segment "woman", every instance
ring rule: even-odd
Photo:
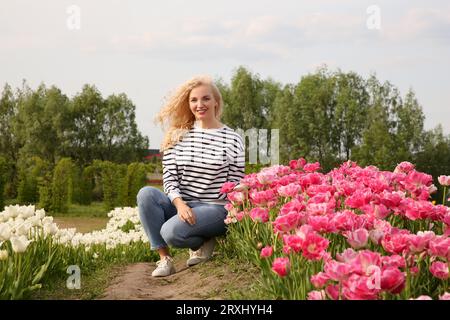
[[[156,188],[146,186],[139,191],[137,198],[140,218],[153,250],[158,250],[160,257],[152,276],[156,277],[167,276],[175,272],[174,264],[169,251],[169,245],[181,248],[189,248],[190,257],[186,265],[191,266],[209,259],[212,255],[215,244],[215,237],[225,234],[226,226],[224,222],[227,212],[224,206],[227,202],[226,195],[220,193],[221,186],[226,182],[237,182],[244,176],[245,156],[242,138],[230,128],[220,122],[223,105],[223,101],[219,89],[208,76],[199,76],[188,81],[179,88],[160,112],[155,120],[169,127],[164,137],[161,149],[163,156],[163,181],[164,193]]]

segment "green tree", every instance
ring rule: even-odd
[[[343,161],[350,159],[352,148],[359,144],[361,140],[363,131],[366,126],[367,115],[369,108],[369,96],[364,79],[354,72],[344,73],[339,71],[334,75],[335,81],[335,95],[336,103],[334,115],[334,121],[332,138],[335,145],[333,149],[337,149],[339,158]]]
[[[52,205],[51,210],[55,212],[65,213],[68,211],[69,201],[69,190],[70,176],[72,172],[73,168],[73,164],[70,158],[63,158],[58,161],[55,167],[54,171],[51,191],[52,193]]]
[[[103,123],[102,110],[105,104],[101,94],[95,86],[85,85],[80,93],[77,94],[72,100],[69,106],[71,122],[69,128],[67,128],[67,138],[65,142],[65,150],[66,156],[75,159],[78,164],[82,166],[89,163],[95,159],[99,159],[104,160],[102,156],[102,145],[100,137]]]
[[[4,193],[6,180],[7,174],[7,163],[5,158],[0,156],[0,211],[3,211],[4,207]]]
[[[135,116],[135,107],[125,94],[111,95],[105,100],[95,86],[85,85],[80,93],[75,96],[71,102],[70,111],[71,122],[67,130],[64,150],[66,155],[76,160],[79,165],[84,166],[96,159],[120,162],[129,162],[143,159],[145,150],[148,149],[148,138],[141,135],[138,131]]]
[[[17,114],[17,102],[11,87],[6,83],[3,89],[0,100],[0,156],[4,157],[7,164],[8,171],[5,173],[6,185],[6,196],[9,198],[14,198],[17,196],[18,178],[18,173],[17,162],[20,145],[14,130],[14,120]]]
[[[123,182],[121,183],[121,187],[119,196],[119,200],[120,206],[136,206],[136,197],[138,192],[142,187],[146,185],[147,170],[151,167],[142,163],[130,163],[127,168],[127,172]]]
[[[122,163],[132,161],[141,160],[145,155],[144,150],[148,148],[149,142],[147,137],[143,137],[139,132],[136,124],[135,107],[131,101],[124,93],[117,95],[112,95],[107,98],[105,102],[105,107],[101,110],[102,126],[100,133],[100,139],[103,145],[103,154],[101,158],[116,162]]]
[[[122,184],[125,179],[127,171],[127,166],[123,164],[117,164],[107,161],[103,161],[101,164],[101,171],[104,205],[106,210],[111,210],[116,207],[121,206],[120,199]]]
[[[418,102],[413,91],[410,88],[403,102],[397,106],[396,110],[393,110],[395,118],[395,132],[396,156],[397,162],[406,161],[412,161],[416,153],[421,149],[424,130],[424,121],[425,117],[421,107]]]
[[[385,111],[379,105],[370,110],[370,119],[369,124],[363,135],[363,137],[361,145],[355,146],[352,153],[354,159],[358,164],[363,166],[374,165],[378,166],[381,170],[392,170],[395,163],[395,155],[392,154],[395,147],[395,143],[394,138],[389,129],[389,123],[387,119],[388,116]]]
[[[337,153],[335,146],[333,134],[334,116],[336,103],[334,97],[334,80],[326,68],[319,68],[316,73],[304,76],[294,90],[293,108],[297,109],[297,117],[289,121],[296,121],[299,128],[298,145],[300,152],[308,161],[319,161],[324,169],[328,170],[335,165]]]
[[[85,205],[90,205],[92,201],[93,194],[94,180],[94,172],[95,168],[92,166],[88,166],[83,169],[83,170],[81,178],[80,197],[80,202],[78,203]]]
[[[223,121],[232,128],[246,130],[252,128],[264,128],[264,124],[266,120],[262,111],[263,107],[261,103],[260,94],[262,87],[262,83],[258,75],[254,75],[243,67],[239,67],[234,74],[231,81],[231,87],[226,97],[228,100],[226,103],[228,107],[224,109],[223,116]]]
[[[413,160],[416,165],[416,169],[420,171],[425,172],[433,176],[435,185],[439,186],[437,179],[440,175],[450,175],[450,135],[444,136],[442,125],[439,125],[432,130],[426,131],[423,135],[422,148],[415,156]],[[438,188],[438,193],[434,195],[434,199],[440,204],[442,201],[442,188]]]
[[[23,93],[18,106],[18,125],[15,130],[20,131],[18,135],[21,139],[22,146],[19,153],[21,158],[26,158],[32,156],[36,156],[54,163],[59,154],[58,148],[61,144],[60,138],[61,134],[58,130],[58,120],[65,111],[67,99],[56,87],[47,88],[42,83],[35,91],[27,90]]]
[[[395,112],[402,104],[401,98],[398,89],[388,82],[380,83],[375,75],[371,75],[367,81],[367,88],[370,97],[369,100],[370,110],[368,114],[368,119],[366,127],[363,132],[363,136],[361,144],[354,147],[352,153],[352,160],[356,161],[361,165],[374,165],[384,170],[393,170],[397,164],[398,158],[396,151],[396,116]]]
[[[286,85],[276,96],[273,107],[274,111],[273,127],[280,129],[280,142],[279,146],[280,150],[280,159],[281,163],[286,163],[292,159],[297,159],[305,155],[301,153],[299,136],[301,135],[301,127],[297,125],[296,119],[299,117],[299,109],[293,106],[294,92],[294,87],[291,85]]]

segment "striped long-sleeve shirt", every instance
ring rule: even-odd
[[[180,197],[185,201],[198,201],[223,205],[227,203],[226,194],[220,194],[220,189],[225,182],[239,182],[244,175],[245,167],[245,151],[243,141],[240,135],[227,126],[217,129],[202,129],[196,124],[184,135],[181,141],[164,152],[163,161],[163,183],[164,191],[172,202],[175,198]]]

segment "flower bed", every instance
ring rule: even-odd
[[[326,174],[319,173],[320,163],[308,163],[303,159],[291,161],[289,166],[273,166],[244,177],[239,185],[227,182],[222,189],[230,201],[226,222],[229,226],[227,240],[228,252],[235,252],[240,257],[251,261],[262,269],[261,284],[267,298],[282,299],[416,299],[449,299],[450,207],[432,204],[429,195],[437,190],[430,175],[416,171],[411,163],[405,162],[398,165],[394,172],[382,171],[373,166],[362,168],[350,161]],[[448,178],[444,176],[438,180],[445,185]]]
[[[147,238],[140,223],[137,208],[117,208],[107,214],[110,218],[105,229],[83,234],[77,233],[75,229],[59,229],[51,216],[46,216],[44,210],[35,210],[34,206],[16,206],[7,206],[4,211],[0,213],[0,299],[15,299],[26,298],[31,291],[41,288],[43,284],[57,277],[68,277],[67,270],[69,266],[77,266],[80,270],[82,276],[107,263],[130,262],[156,260],[157,256],[154,252],[150,252]]]

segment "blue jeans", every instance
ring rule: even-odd
[[[153,250],[171,246],[181,248],[190,248],[197,251],[208,238],[222,235],[226,233],[226,226],[224,222],[227,212],[223,205],[209,204],[202,202],[187,202],[187,205],[192,208],[196,223],[192,226],[178,217],[176,208],[171,202],[167,195],[157,188],[147,186],[140,189],[137,195],[137,202],[141,222],[148,237]]]

